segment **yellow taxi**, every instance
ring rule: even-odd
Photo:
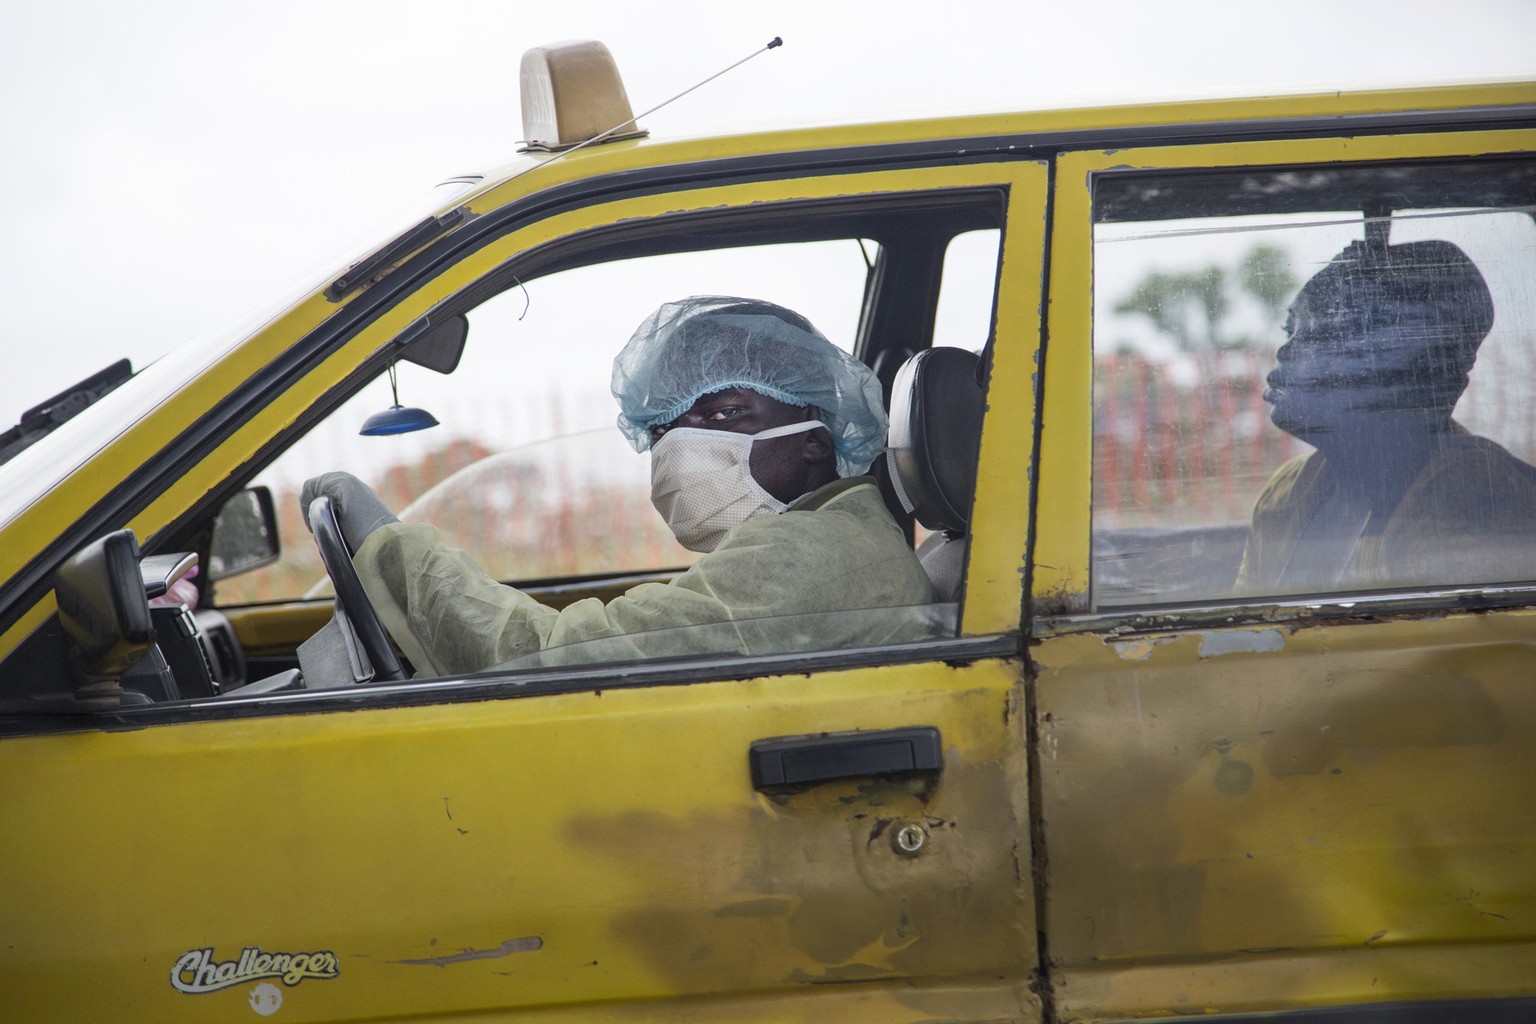
[[[503,168],[449,179],[394,235],[233,330],[136,369],[118,364],[30,411],[0,442],[0,1018],[17,1021],[753,1020],[988,1021],[1515,1021],[1536,1015],[1536,196],[1536,82],[1023,113],[675,140],[645,134],[601,45],[576,42],[530,51],[523,66],[526,149]],[[431,522],[499,579],[555,608],[675,577],[693,560],[648,507],[646,465],[614,428],[609,367],[635,326],[662,302],[697,294],[751,295],[795,309],[876,373],[890,408],[889,454],[871,473],[935,582],[924,638],[828,648],[814,641],[653,657],[593,648],[456,675],[380,671],[395,641],[371,636],[341,561],[334,586],[298,507],[302,481],[329,469],[353,471],[405,520]],[[339,615],[358,638],[338,674],[308,666],[299,649]]]

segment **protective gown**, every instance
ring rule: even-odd
[[[487,576],[464,552],[446,547],[434,526],[396,523],[375,530],[353,559],[378,614],[419,675],[452,675],[501,666],[580,663],[699,653],[756,654],[917,640],[952,629],[952,606],[935,606],[930,582],[869,477],[839,479],[801,498],[782,514],[757,516],[731,529],[715,549],[669,583],[643,583],[607,603],[589,597],[557,611]]]

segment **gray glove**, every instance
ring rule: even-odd
[[[301,511],[307,528],[309,523],[309,508],[315,497],[326,496],[330,498],[343,537],[354,554],[370,534],[379,527],[399,521],[370,487],[352,474],[345,472],[330,472],[307,480],[303,486],[300,497]]]

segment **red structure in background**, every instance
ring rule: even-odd
[[[1273,362],[1267,354],[1227,350],[1191,355],[1176,373],[1135,353],[1113,353],[1098,359],[1095,376],[1094,457],[1094,512],[1096,526],[1108,528],[1196,525],[1246,521],[1258,491],[1277,466],[1308,448],[1271,425],[1263,397],[1264,377]]]

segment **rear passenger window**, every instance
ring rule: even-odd
[[[998,271],[1001,230],[991,228],[964,232],[954,237],[946,248],[936,314],[933,346],[938,347],[956,347],[979,352],[990,336],[995,298],[995,282]]]
[[[1531,582],[1536,574],[1536,164],[1503,160],[1402,166],[1255,171],[1105,174],[1095,181],[1093,599],[1096,608]]]

